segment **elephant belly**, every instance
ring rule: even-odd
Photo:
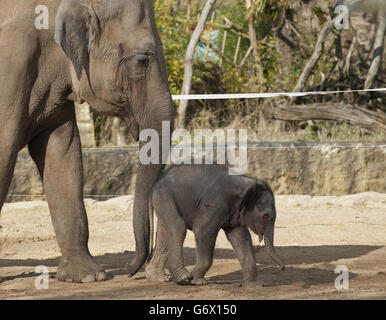
[[[184,211],[181,215],[185,223],[187,229],[192,230],[193,230],[194,222],[197,215],[197,213],[192,210],[184,210]]]

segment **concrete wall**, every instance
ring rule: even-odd
[[[272,187],[276,194],[344,195],[369,191],[386,193],[386,181],[385,177],[386,167],[386,144],[361,143],[253,143],[248,146],[248,175],[254,176],[267,181]],[[136,161],[138,154],[138,150],[134,148],[119,148],[115,149],[84,149],[84,171],[85,182],[84,195],[118,195],[133,194],[136,175]],[[43,188],[37,171],[27,152],[20,152],[9,194],[8,201],[40,199],[43,192]],[[32,197],[18,196],[19,195],[33,195]]]

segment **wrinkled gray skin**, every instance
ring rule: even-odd
[[[137,139],[141,129],[152,128],[158,131],[161,140],[161,121],[173,121],[173,110],[162,47],[156,28],[152,0],[42,0],[36,1],[14,0],[0,0],[0,210],[5,199],[12,177],[17,154],[26,145],[42,177],[54,228],[62,256],[57,275],[59,280],[80,282],[104,280],[107,276],[90,255],[88,247],[88,222],[83,201],[82,184],[83,173],[80,141],[74,111],[74,102],[88,102],[96,112],[123,118],[130,126],[132,135]],[[148,256],[149,236],[148,201],[152,187],[163,169],[162,165],[139,165],[134,206],[134,228],[136,243],[136,255],[129,268],[129,273],[135,273],[143,264]],[[34,23],[38,15],[34,10],[39,4],[49,7],[49,30],[37,30]]]
[[[146,269],[147,279],[153,281],[168,281],[169,277],[164,272],[165,265],[167,260],[171,271],[173,280],[179,283],[191,282],[198,285],[205,284],[204,276],[212,264],[215,243],[219,230],[223,229],[234,250],[241,265],[246,283],[262,284],[261,280],[257,278],[256,264],[249,228],[259,236],[260,241],[264,238],[267,251],[273,259],[284,270],[284,264],[277,255],[273,246],[274,230],[276,215],[274,196],[270,188],[266,183],[259,180],[241,175],[230,175],[227,168],[216,165],[180,165],[170,167],[160,178],[155,185],[152,196],[152,204],[158,220],[157,240],[153,256]],[[196,243],[196,264],[191,274],[184,266],[182,250],[187,228],[194,232]]]

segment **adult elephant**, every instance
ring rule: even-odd
[[[157,130],[162,141],[162,121],[169,121],[173,126],[173,108],[162,47],[156,28],[152,0],[1,0],[0,9],[0,211],[6,196],[12,177],[17,154],[26,144],[41,175],[57,239],[62,255],[57,275],[59,280],[80,282],[105,280],[106,275],[93,259],[88,250],[88,221],[83,201],[82,184],[83,171],[80,141],[74,111],[74,102],[87,102],[98,112],[124,119],[130,127],[132,135],[138,140],[140,130],[151,128]],[[134,228],[136,243],[136,252],[128,273],[133,274],[142,266],[148,256],[149,236],[148,201],[151,188],[165,166],[161,164],[138,164],[136,191],[134,205]],[[43,26],[48,18],[48,29]]]

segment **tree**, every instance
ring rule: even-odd
[[[247,19],[248,23],[249,35],[250,40],[254,59],[254,75],[256,79],[257,83],[257,87],[263,87],[264,81],[264,74],[260,56],[256,33],[255,24],[256,15],[255,13],[256,1],[250,0],[245,0],[246,7],[247,11]],[[261,2],[260,0],[256,2]]]
[[[377,32],[375,38],[373,49],[373,59],[368,72],[365,82],[364,88],[367,89],[372,88],[374,80],[379,70],[381,65],[384,48],[384,43],[386,24],[386,9],[380,7],[378,10],[378,27]]]
[[[192,85],[193,69],[193,63],[195,51],[199,40],[204,29],[209,15],[216,1],[217,0],[206,0],[205,4],[196,27],[193,32],[187,48],[185,57],[184,62],[184,78],[182,87],[181,91],[181,95],[189,95],[191,90]],[[178,120],[177,124],[179,128],[184,128],[185,126],[186,113],[188,105],[188,100],[181,100],[179,105],[178,112]]]
[[[365,108],[352,104],[328,103],[315,103],[303,105],[287,105],[283,104],[277,105],[272,104],[272,111],[274,118],[282,120],[326,120],[343,121],[374,131],[384,131],[386,128],[386,115],[383,111],[377,112],[371,111]],[[367,12],[377,12],[377,18],[378,24],[372,51],[373,55],[362,88],[367,89],[371,88],[381,66],[384,47],[384,41],[386,25],[386,6],[385,2],[376,0],[370,0],[366,2],[361,0],[351,0],[347,4],[351,12],[357,10],[363,10]],[[304,90],[308,79],[323,53],[325,44],[329,35],[333,31],[336,24],[342,17],[336,16],[335,18],[325,23],[319,35],[312,55],[306,64],[300,76],[294,89],[294,92],[299,92]],[[346,61],[341,61],[341,65],[344,66],[344,73],[347,77],[349,66],[349,62],[356,43],[356,38],[354,37],[347,55]],[[295,97],[290,99],[290,104],[292,104],[298,99]],[[351,89],[357,89],[352,86],[347,86]]]

